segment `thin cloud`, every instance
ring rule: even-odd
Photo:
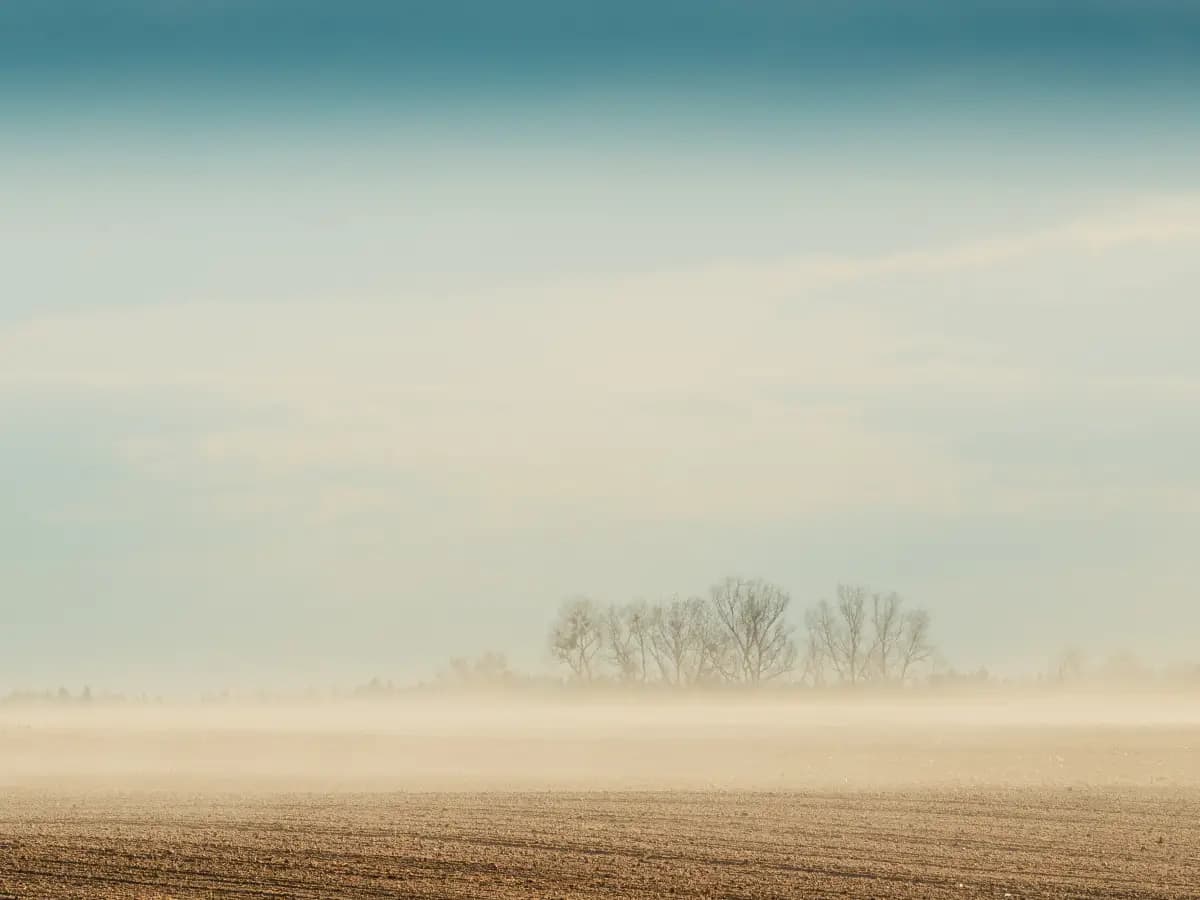
[[[843,284],[912,275],[932,275],[998,266],[1038,255],[1093,253],[1129,245],[1200,242],[1200,197],[1185,195],[1165,200],[1150,200],[1110,213],[1089,216],[1028,233],[969,240],[939,247],[866,256],[803,256],[763,261],[727,261],[699,267],[651,273],[620,280],[608,288],[614,294],[634,297],[660,295],[692,298],[718,296],[762,299],[792,297]]]
[[[967,394],[986,416],[990,397],[1033,403],[1064,375],[1001,364],[967,341],[948,342],[904,321],[903,310],[877,315],[888,281],[902,275],[931,277],[966,269],[1003,271],[1020,260],[1047,254],[1063,265],[1088,266],[1097,251],[1200,239],[1200,202],[1184,197],[1026,234],[872,257],[753,263],[515,292],[510,288],[449,313],[430,303],[221,304],[116,308],[35,320],[0,331],[0,398],[56,391],[92,397],[98,414],[114,394],[142,405],[150,422],[159,410],[198,396],[225,406],[229,419],[172,436],[134,429],[115,448],[129,463],[176,478],[195,468],[240,469],[250,479],[336,467],[416,473],[443,496],[468,496],[498,511],[525,509],[534,517],[567,504],[616,515],[631,508],[662,515],[745,517],[878,505],[947,510],[988,503],[987,469],[959,455],[949,437],[962,424],[949,413],[938,428],[882,426],[866,413],[884,403],[903,411],[917,395]],[[859,304],[805,306],[781,320],[778,301],[836,284],[857,284]],[[1135,403],[1158,382],[1126,384],[1123,402]],[[1195,383],[1182,374],[1171,383],[1183,391]]]

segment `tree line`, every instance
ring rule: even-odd
[[[727,577],[713,586],[705,596],[675,597],[663,601],[601,604],[581,595],[562,602],[548,634],[551,655],[573,680],[581,682],[608,680],[628,684],[656,683],[680,687],[731,685],[757,686],[790,679],[818,687],[834,684],[903,684],[913,679],[921,663],[931,660],[934,650],[930,635],[930,616],[925,609],[909,607],[896,592],[878,593],[856,585],[838,585],[834,601],[822,600],[804,613],[801,637],[789,617],[791,597],[782,587],[760,578]]]

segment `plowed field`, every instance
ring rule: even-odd
[[[283,795],[257,799],[159,794],[60,796],[18,790],[1,803],[0,893],[21,898],[159,898],[276,897],[319,898],[728,897],[1046,897],[1194,898],[1200,895],[1200,798],[1189,793],[1115,790],[1024,789],[1009,791],[854,793],[598,793]]]
[[[449,704],[316,709],[29,711],[0,715],[0,898],[328,898],[997,898],[1200,898],[1200,704],[1189,696],[1169,705],[978,700],[968,704],[795,705],[681,704],[545,705]]]

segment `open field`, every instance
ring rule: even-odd
[[[0,897],[36,898],[733,897],[1200,897],[1200,730],[1193,705],[998,707],[966,707],[709,706],[438,707],[372,710],[5,711],[0,724]]]
[[[293,794],[251,798],[224,795],[118,794],[85,797],[20,792],[3,800],[0,889],[20,898],[397,897],[982,897],[1196,897],[1200,891],[1200,796],[1159,791],[1023,789],[864,793],[637,793]]]

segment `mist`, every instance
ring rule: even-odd
[[[1196,788],[1200,781],[1194,755],[1200,720],[1194,695],[1009,696],[973,692],[946,697],[849,699],[836,697],[801,703],[777,697],[531,697],[460,695],[406,698],[388,702],[188,705],[71,709],[29,708],[0,710],[4,784],[9,788],[104,790],[330,791],[629,790],[860,790],[991,787],[1121,787]]]

